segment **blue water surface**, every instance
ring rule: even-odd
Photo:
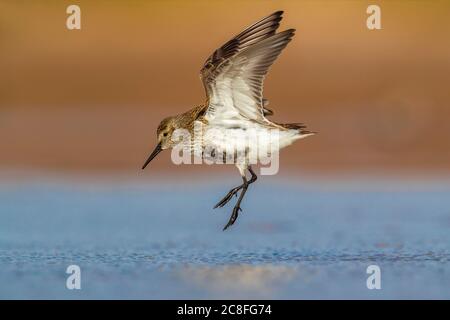
[[[235,226],[223,233],[222,228],[228,220],[234,201],[224,208],[213,210],[213,206],[233,185],[228,182],[222,184],[174,182],[160,183],[107,182],[72,182],[68,179],[63,181],[0,183],[0,298],[5,299],[94,299],[168,299],[181,298],[204,299],[213,298],[276,299],[333,299],[450,298],[450,184],[379,181],[375,184],[367,180],[349,183],[267,181],[252,185],[242,206],[243,210]],[[81,268],[81,290],[67,290],[65,269],[73,263]],[[379,265],[381,272],[381,290],[368,290],[366,283],[368,276],[366,270],[369,265]]]

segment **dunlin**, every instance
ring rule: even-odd
[[[190,143],[189,152],[195,153],[198,148],[210,150],[213,156],[220,151],[223,156],[227,155],[230,145],[234,146],[232,161],[237,167],[243,180],[242,184],[230,190],[226,196],[216,204],[215,208],[222,207],[241,191],[228,222],[223,230],[234,224],[241,210],[240,205],[249,185],[256,181],[257,176],[251,167],[252,162],[248,161],[248,155],[260,147],[273,153],[297,140],[315,134],[306,130],[304,125],[298,123],[284,124],[276,123],[266,118],[274,113],[267,108],[268,102],[263,96],[263,82],[269,68],[294,35],[294,28],[276,33],[282,19],[283,11],[277,11],[250,26],[215,51],[205,62],[200,72],[201,77],[206,93],[206,102],[182,114],[163,119],[157,129],[157,145],[143,166],[143,170],[153,158],[163,150],[175,147],[179,141],[175,137],[176,130],[185,130],[193,135],[200,134],[193,129],[200,124],[206,129],[201,131],[201,137]],[[271,133],[275,129],[277,133],[276,144]],[[238,159],[235,155],[244,153],[244,158]],[[252,176],[247,180],[246,171]],[[206,156],[203,151],[200,156]]]

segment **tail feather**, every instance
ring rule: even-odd
[[[302,123],[290,123],[286,124],[279,124],[283,127],[287,129],[294,130],[298,130],[299,134],[302,135],[310,135],[318,133],[316,132],[306,130],[306,125]]]

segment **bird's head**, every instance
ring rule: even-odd
[[[167,117],[161,121],[157,129],[157,144],[154,150],[146,161],[142,168],[143,169],[163,150],[173,147],[174,143],[171,138],[174,131],[175,131],[176,127],[175,117]]]

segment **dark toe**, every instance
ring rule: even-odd
[[[235,195],[237,196],[237,192],[241,189],[236,188],[234,189],[233,189],[221,200],[214,206],[214,209],[225,206],[232,198],[234,194]]]
[[[243,211],[242,210],[240,207],[236,206],[237,207],[234,207],[232,214],[227,224],[223,229],[224,232],[228,227],[229,227],[234,224],[238,217],[239,211]]]

